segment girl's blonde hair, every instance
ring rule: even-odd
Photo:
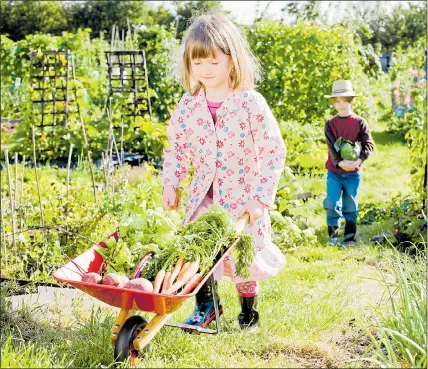
[[[261,77],[261,67],[259,62],[251,50],[246,39],[239,30],[226,15],[218,12],[213,12],[197,16],[192,22],[182,42],[178,60],[178,73],[184,89],[194,95],[200,91],[202,84],[192,78],[191,65],[192,59],[200,59],[212,57],[216,58],[216,53],[215,48],[217,47],[224,53],[231,56],[232,68],[230,75],[231,85],[232,90],[254,88]]]

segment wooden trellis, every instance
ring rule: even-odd
[[[105,51],[108,70],[109,86],[109,97],[117,93],[122,94],[128,102],[124,106],[126,111],[125,116],[142,116],[148,112],[151,119],[152,113],[149,92],[149,85],[146,60],[144,50],[122,50],[120,51]]]
[[[32,55],[31,81],[33,90],[32,98],[33,106],[33,112],[35,117],[40,116],[40,119],[35,119],[34,122],[36,126],[44,127],[49,126],[55,126],[59,123],[66,128],[69,114],[69,107],[71,102],[76,102],[76,87],[71,88],[74,96],[71,98],[69,81],[70,75],[70,64],[71,54],[69,50],[64,51],[44,51],[41,60],[34,55]],[[52,119],[47,118],[52,115]]]

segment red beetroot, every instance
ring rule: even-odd
[[[110,274],[106,274],[102,279],[102,284],[118,287],[122,287],[129,281],[128,277],[121,275],[120,275],[113,273],[108,273]]]
[[[102,277],[98,274],[94,272],[90,272],[82,275],[82,282],[92,283],[96,284],[100,284],[102,280]]]
[[[133,289],[140,290],[147,292],[153,292],[153,285],[149,280],[142,278],[136,278],[138,279],[133,279],[129,281],[125,284],[123,288]]]

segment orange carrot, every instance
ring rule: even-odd
[[[180,257],[177,261],[177,262],[171,275],[170,282],[169,282],[171,286],[173,284],[175,280],[183,266],[184,261],[184,257]]]
[[[180,288],[186,284],[198,271],[199,267],[199,258],[198,260],[192,263],[191,264],[188,269],[184,272],[181,279],[179,279],[171,286],[169,288],[165,293],[167,294],[171,294],[175,292]]]
[[[183,274],[187,270],[191,263],[190,262],[186,262],[181,269],[178,275],[177,280],[181,279]]]
[[[171,272],[166,272],[165,275],[162,287],[161,293],[167,293],[165,292],[169,289],[170,283],[169,283],[171,275]]]
[[[160,289],[165,276],[165,271],[166,270],[162,269],[157,274],[154,281],[154,286],[153,293],[159,293],[159,291]]]
[[[200,273],[198,273],[194,275],[177,295],[183,295],[191,292],[202,280],[202,274]]]

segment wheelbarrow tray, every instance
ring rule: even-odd
[[[178,310],[186,298],[195,296],[201,287],[205,284],[216,268],[217,266],[221,264],[239,240],[239,237],[224,253],[209,272],[205,275],[203,279],[191,293],[182,295],[169,295],[122,288],[113,286],[83,282],[81,274],[74,263],[78,265],[86,272],[99,272],[103,263],[104,259],[96,250],[100,247],[106,247],[105,243],[101,242],[82,253],[59,269],[54,272],[53,276],[55,280],[69,284],[79,289],[97,299],[109,305],[127,310],[138,310],[148,312],[152,312],[159,315],[169,314]],[[112,237],[118,237],[114,233]]]

